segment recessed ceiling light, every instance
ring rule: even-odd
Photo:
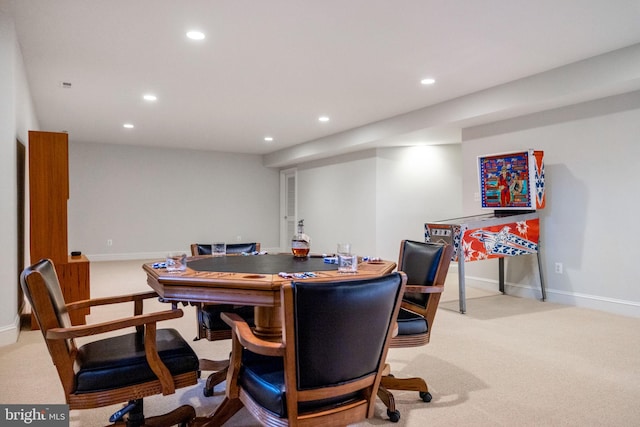
[[[435,83],[435,79],[431,78],[424,78],[426,79],[422,79],[420,83],[423,85],[431,85]]]
[[[203,33],[199,31],[190,31],[186,33],[187,37],[193,40],[203,40],[205,37],[204,33]]]
[[[331,119],[327,116],[321,116],[317,119],[321,122],[327,122]]]
[[[269,142],[271,142],[275,139],[273,137],[267,136],[268,137],[264,137],[264,141]]]
[[[130,129],[134,128],[134,125],[129,123],[127,123],[122,126],[125,128]]]
[[[144,100],[149,101],[156,101],[157,99],[157,97],[155,95],[151,94],[145,94],[143,97]]]

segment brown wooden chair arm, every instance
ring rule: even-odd
[[[221,313],[222,320],[230,326],[234,332],[238,340],[244,347],[253,352],[256,353],[269,356],[284,356],[284,347],[282,343],[267,341],[256,337],[247,322],[240,316],[234,313]]]
[[[156,322],[148,323],[145,329],[144,339],[145,341],[145,356],[150,367],[157,377],[161,384],[162,394],[167,395],[175,393],[175,384],[171,373],[159,356],[156,342],[157,336],[157,331]]]
[[[184,313],[181,309],[176,309],[127,317],[110,321],[87,325],[79,325],[66,328],[53,328],[48,330],[46,335],[48,339],[68,339],[89,336],[131,327],[140,326],[156,323],[160,321],[178,318],[182,317]]]
[[[89,307],[128,302],[137,302],[146,299],[158,297],[157,292],[151,291],[142,293],[96,298],[77,301],[66,304],[67,310],[75,310]]]
[[[405,293],[442,293],[444,290],[444,286],[440,285],[427,286],[415,285],[406,285]]]

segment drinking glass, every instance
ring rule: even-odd
[[[222,256],[226,255],[226,244],[223,242],[212,243],[212,255],[215,256]]]
[[[166,260],[166,270],[169,272],[178,272],[185,271],[187,266],[186,259],[186,253],[182,252],[176,252],[174,253],[168,253]]]
[[[337,247],[338,267],[338,273],[353,273],[357,272],[357,256],[352,254],[351,253],[351,243],[339,243]]]

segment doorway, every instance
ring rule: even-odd
[[[281,251],[285,252],[289,250],[291,244],[291,240],[296,231],[297,215],[297,169],[288,169],[280,172],[280,211],[281,215],[280,226],[280,247]]]

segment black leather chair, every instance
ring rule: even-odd
[[[249,326],[236,314],[223,314],[223,319],[233,327],[233,343],[232,360],[227,383],[227,397],[216,412],[218,425],[223,423],[244,405],[251,414],[266,425],[329,425],[342,426],[360,421],[374,415],[375,398],[390,340],[395,328],[395,322],[406,279],[405,273],[393,273],[387,276],[369,279],[326,282],[296,282],[282,286],[281,294],[281,310],[283,321],[282,342],[278,343],[263,340],[255,336]]]
[[[196,340],[203,338],[211,341],[222,340],[231,338],[231,329],[220,318],[221,312],[234,312],[246,319],[249,323],[253,324],[254,318],[254,311],[252,306],[237,306],[226,304],[208,304],[201,306],[197,306],[197,319],[198,331]],[[226,244],[226,253],[231,254],[252,253],[260,250],[260,243],[250,243]],[[212,251],[212,244],[191,244],[192,256],[203,255],[211,255]]]
[[[429,341],[437,309],[448,271],[453,250],[453,246],[442,243],[423,242],[405,240],[401,241],[398,270],[407,274],[407,285],[397,321],[398,327],[398,333],[391,341],[390,348],[414,347],[426,345]],[[425,380],[421,378],[397,378],[390,374],[390,368],[387,366],[378,391],[378,395],[388,408],[387,413],[391,421],[396,422],[400,420],[400,412],[396,409],[393,394],[388,390],[407,390],[418,391],[421,399],[426,402],[430,402],[432,398]]]
[[[254,307],[250,306],[240,306],[228,304],[196,304],[197,332],[196,340],[204,338],[210,341],[224,340],[231,339],[231,329],[220,317],[221,312],[230,312],[235,313],[243,318],[254,327]],[[205,359],[200,359],[201,370],[206,371],[213,371],[207,379],[205,386],[203,390],[203,394],[208,397],[213,395],[214,387],[225,380],[227,372],[228,360],[216,361]],[[260,251],[260,243],[253,242],[251,243],[226,244],[226,254],[232,254],[251,253]],[[192,255],[211,255],[212,251],[212,244],[203,244],[195,243],[191,245]]]
[[[93,299],[65,304],[53,263],[46,258],[24,270],[20,277],[21,286],[36,318],[57,371],[70,409],[87,409],[111,405],[128,401],[128,405],[113,415],[109,421],[129,427],[149,425],[187,425],[195,419],[195,409],[187,404],[165,415],[145,419],[143,412],[143,397],[158,394],[168,395],[174,393],[175,389],[196,384],[198,376],[198,357],[175,329],[157,329],[157,322],[182,317],[182,310],[170,310],[142,315],[143,300],[158,297],[154,292]],[[127,302],[133,303],[133,316],[92,325],[71,326],[69,311],[95,306]],[[114,331],[134,327],[137,331],[87,343],[78,348],[75,339]],[[38,393],[37,384],[33,384],[34,393]]]

